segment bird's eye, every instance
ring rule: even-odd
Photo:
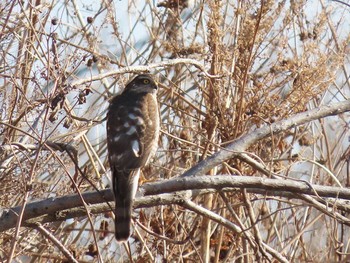
[[[149,84],[151,82],[147,79],[144,79],[143,82],[145,84]]]

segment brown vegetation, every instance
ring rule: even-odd
[[[338,2],[310,1],[193,1],[163,1],[156,6],[146,1],[84,1],[6,1],[0,4],[0,215],[0,257],[1,261],[46,262],[240,262],[346,262],[349,252],[349,194],[343,188],[349,186],[349,94],[349,7]],[[151,165],[143,170],[141,193],[135,204],[134,235],[127,244],[116,244],[113,232],[112,196],[102,189],[109,188],[104,118],[109,99],[123,87],[132,74],[146,71],[155,75],[160,86],[158,97],[161,108],[162,133],[157,154]],[[81,194],[88,191],[100,191],[93,199]],[[226,178],[241,178],[241,185],[233,185]],[[251,183],[251,177],[271,180]],[[207,187],[199,187],[202,178]],[[32,201],[44,201],[43,206]],[[179,181],[166,181],[179,177]]]

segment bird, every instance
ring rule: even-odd
[[[157,7],[174,8],[180,8],[181,10],[185,8],[194,6],[194,1],[192,0],[165,0],[167,1],[162,1],[157,4]]]
[[[131,80],[125,87],[122,93],[112,98],[107,112],[107,138],[108,158],[111,170],[112,178],[112,188],[115,199],[115,237],[118,242],[123,242],[127,241],[131,234],[131,218],[133,202],[138,188],[138,181],[140,174],[140,170],[147,165],[157,150],[158,144],[160,125],[160,119],[157,98],[157,92],[158,86],[152,77],[147,74],[140,74]]]

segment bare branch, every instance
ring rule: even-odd
[[[175,178],[164,181],[144,184],[139,191],[146,196],[135,200],[135,208],[149,207],[161,205],[180,204],[185,200],[197,195],[206,193],[211,190],[239,191],[245,189],[252,193],[264,194],[272,196],[284,195],[288,192],[292,194],[288,197],[298,198],[295,193],[315,196],[331,198],[350,200],[350,189],[336,187],[317,185],[289,180],[261,178],[246,176],[200,176],[196,177]],[[41,223],[64,220],[68,218],[77,217],[86,214],[86,210],[82,205],[81,198],[78,194],[54,198],[49,198],[44,200],[28,203],[23,216],[24,226],[32,223],[31,219],[41,217]],[[87,192],[82,194],[82,197],[88,206],[91,213],[100,213],[108,211],[114,205],[105,204],[105,202],[113,202],[113,196],[109,188],[98,192]],[[0,214],[0,233],[15,226],[16,219],[21,206],[8,209],[3,209]],[[323,206],[323,213],[327,210],[326,206]],[[204,190],[203,192],[197,192],[194,190]],[[93,206],[98,204],[104,204],[100,206]]]
[[[194,66],[203,72],[205,76],[212,78],[218,78],[223,76],[210,75],[205,68],[199,61],[192,59],[184,59],[178,58],[180,59],[175,59],[157,63],[151,63],[145,66],[128,66],[101,74],[84,79],[80,79],[71,83],[72,87],[80,85],[94,81],[101,80],[108,77],[114,77],[121,74],[130,73],[135,73],[148,72],[152,69],[171,67],[181,64],[192,65]]]
[[[256,130],[241,137],[235,140],[226,147],[202,161],[187,171],[182,175],[183,177],[201,175],[207,173],[211,169],[227,160],[236,156],[237,152],[245,151],[249,146],[270,135],[279,133],[298,126],[318,119],[341,114],[350,111],[350,101],[348,100],[328,105],[325,105],[308,111],[297,114],[291,117],[257,129]]]
[[[66,257],[70,262],[78,263],[78,262],[66,247],[51,233],[42,225],[39,223],[37,223],[36,229],[48,239],[52,241]]]

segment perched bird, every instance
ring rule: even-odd
[[[194,6],[194,0],[165,0],[167,1],[162,1],[157,4],[157,7],[174,8],[181,8],[181,9]]]
[[[121,94],[116,96],[111,100],[107,115],[107,135],[108,157],[111,169],[112,175],[113,190],[116,204],[115,213],[115,236],[118,241],[125,241],[129,238],[131,230],[131,217],[133,201],[137,190],[139,177],[141,168],[147,164],[156,151],[158,143],[160,124],[158,107],[156,95],[157,89],[157,85],[150,75],[143,74],[137,76],[127,84],[124,90]]]

